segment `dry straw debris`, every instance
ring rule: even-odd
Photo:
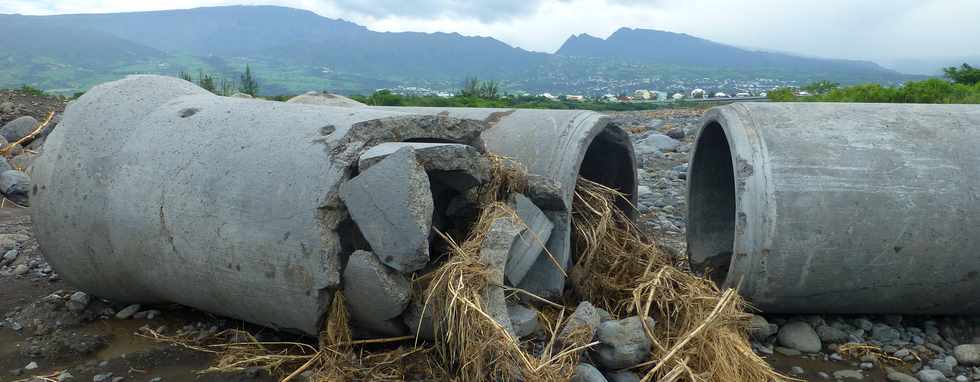
[[[506,158],[492,155],[493,177],[481,190],[481,213],[463,241],[438,232],[448,245],[444,260],[433,272],[415,277],[416,289],[424,300],[424,309],[432,313],[436,335],[433,344],[410,337],[351,341],[347,312],[342,293],[337,291],[318,344],[262,343],[247,333],[236,331],[218,333],[205,341],[167,336],[149,330],[142,334],[148,337],[216,355],[216,364],[203,372],[236,370],[257,366],[285,376],[283,381],[290,381],[306,371],[313,381],[397,380],[510,381],[568,381],[575,367],[596,343],[588,335],[557,338],[571,308],[530,295],[537,303],[548,334],[544,343],[520,342],[490,316],[485,291],[490,286],[522,293],[529,293],[490,283],[488,267],[480,261],[479,247],[496,219],[520,219],[505,203],[510,194],[527,189],[525,171]],[[644,236],[616,203],[625,197],[615,190],[583,178],[578,182],[573,205],[573,220],[576,249],[575,263],[569,272],[571,289],[563,302],[572,306],[580,300],[588,300],[619,318],[634,315],[654,318],[656,325],[644,329],[654,345],[650,359],[633,368],[646,381],[758,381],[791,380],[779,374],[751,350],[745,331],[749,318],[743,311],[745,304],[734,290],[720,291],[712,282],[682,270]]]

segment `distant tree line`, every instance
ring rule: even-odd
[[[202,70],[198,70],[196,80],[190,73],[183,71],[178,72],[178,77],[185,80],[196,84],[202,88],[218,95],[226,96],[230,96],[236,93],[243,93],[254,97],[258,95],[259,89],[259,84],[256,78],[252,72],[249,65],[246,65],[245,71],[239,74],[238,79],[230,79],[218,76],[211,73],[207,73]]]
[[[600,111],[616,111],[649,110],[668,107],[686,106],[689,104],[683,102],[670,105],[647,103],[634,103],[604,102],[597,100],[574,101],[549,99],[541,96],[521,95],[507,95],[502,92],[499,83],[495,81],[482,81],[475,77],[471,77],[464,80],[460,89],[454,92],[453,96],[445,97],[430,95],[422,96],[397,94],[389,90],[379,90],[367,96],[355,95],[351,98],[363,103],[374,106],[398,106],[504,108],[552,109],[580,109]]]
[[[958,67],[943,68],[946,79],[935,78],[919,81],[911,81],[896,87],[889,87],[876,84],[864,84],[842,87],[835,83],[823,81],[804,86],[799,89],[808,92],[810,96],[800,96],[794,89],[782,88],[771,91],[767,96],[771,101],[782,102],[805,101],[834,102],[914,103],[953,104],[980,104],[980,68],[975,68],[965,63]]]

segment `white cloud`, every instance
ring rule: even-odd
[[[83,13],[171,9],[215,5],[244,4],[267,4],[309,9],[327,17],[348,19],[379,31],[457,32],[467,35],[491,36],[513,45],[530,50],[553,52],[571,34],[587,33],[605,38],[619,27],[638,27],[680,32],[735,45],[827,57],[873,58],[980,55],[980,24],[975,21],[980,12],[980,0],[744,0],[736,1],[714,0],[435,0],[404,1],[398,0],[91,0],[7,0],[0,3],[0,13],[16,12],[28,14]]]

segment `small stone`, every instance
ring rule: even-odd
[[[874,366],[875,365],[871,362],[863,362],[859,364],[859,367],[864,370],[869,370],[873,368]]]
[[[125,377],[118,376],[111,378],[111,382],[121,382],[125,380]]]
[[[585,342],[591,341],[594,337],[597,328],[600,324],[600,320],[599,315],[595,307],[587,301],[581,301],[569,318],[560,333],[558,338],[566,339],[573,334],[582,333]]]
[[[842,343],[847,341],[848,334],[842,330],[832,326],[827,325],[823,325],[816,328],[816,332],[821,341],[825,343]]]
[[[969,380],[969,378],[964,375],[959,375],[954,379],[958,382],[968,382]]]
[[[512,305],[508,307],[508,311],[515,335],[519,338],[522,338],[534,333],[539,328],[538,313],[534,310],[521,305]]]
[[[57,381],[62,382],[64,382],[69,381],[74,379],[74,376],[68,371],[64,371],[58,375],[57,380]]]
[[[29,269],[27,265],[24,264],[20,264],[15,267],[13,274],[19,276],[28,273]]]
[[[38,367],[39,367],[37,363],[32,361],[33,362],[28,363],[23,369],[26,371],[30,371],[38,369]]]
[[[29,194],[32,184],[29,176],[23,172],[16,170],[10,170],[0,173],[0,193],[9,200],[23,206],[29,206]]]
[[[600,343],[596,350],[596,359],[604,368],[616,370],[634,366],[646,360],[650,353],[652,343],[644,329],[643,322],[637,315],[624,319],[604,322],[599,325],[596,337]],[[652,329],[655,324],[655,320],[646,317],[646,325]]]
[[[685,131],[681,128],[679,128],[675,127],[667,131],[666,134],[668,137],[679,140],[684,138],[686,135]]]
[[[775,352],[785,356],[799,356],[803,353],[798,350],[779,346],[777,346],[773,348]]]
[[[891,371],[886,375],[887,380],[893,382],[918,382],[918,379],[912,376],[899,372],[895,371]]]
[[[840,380],[850,379],[859,380],[863,379],[863,373],[859,370],[841,370],[833,372],[833,378]]]
[[[951,356],[940,357],[942,358],[933,359],[929,364],[931,368],[941,372],[944,376],[949,377],[955,376],[954,369],[957,365],[956,357]]]
[[[777,336],[778,342],[783,346],[808,353],[815,353],[821,351],[821,343],[819,338],[809,323],[797,321],[786,324],[781,327]]]
[[[823,379],[831,379],[831,377],[828,373],[821,371],[822,372],[818,372],[818,376]]]
[[[5,252],[3,256],[3,262],[8,263],[10,263],[14,261],[18,256],[18,251],[15,249],[11,249]]]
[[[802,367],[798,366],[793,366],[790,371],[791,374],[796,375],[803,375],[805,374],[805,370]]]
[[[76,312],[81,312],[87,307],[90,302],[90,298],[85,292],[77,291],[71,295],[66,303],[67,308],[71,311]]]
[[[588,364],[582,363],[575,367],[571,382],[607,382],[607,381],[600,371],[593,366]]]
[[[639,382],[642,380],[640,376],[634,372],[624,371],[619,372],[613,372],[605,374],[606,379],[610,382]]]
[[[920,382],[945,382],[949,380],[944,376],[942,372],[932,369],[921,369],[916,375],[916,376]]]
[[[964,344],[954,347],[953,354],[958,362],[960,364],[968,366],[980,366],[980,344]]]
[[[126,307],[116,313],[115,316],[118,319],[128,319],[140,310],[141,306],[138,304],[134,304]]]
[[[95,382],[105,382],[109,381],[112,376],[112,373],[102,373],[94,375],[92,381]]]
[[[0,133],[7,142],[14,142],[30,134],[38,125],[38,121],[34,118],[30,116],[22,116],[11,121],[4,125],[0,129]]]
[[[162,377],[154,377],[150,379],[149,382],[161,382],[163,381]]]
[[[896,340],[900,339],[901,335],[899,331],[895,329],[890,326],[883,324],[877,324],[872,327],[871,334],[872,339],[881,343],[889,343]]]
[[[757,341],[764,342],[770,337],[778,332],[778,326],[774,324],[770,324],[765,318],[759,315],[752,315],[747,329],[750,336]]]

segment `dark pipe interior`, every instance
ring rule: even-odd
[[[602,130],[594,139],[588,148],[580,167],[579,174],[585,178],[617,190],[625,194],[629,200],[635,201],[636,180],[635,175],[635,164],[628,148],[629,138],[626,133],[617,127],[610,126]],[[635,209],[625,200],[620,200],[618,206],[621,210],[626,211],[629,216],[635,216]]]
[[[735,187],[734,170],[729,143],[721,125],[716,122],[712,122],[705,126],[695,145],[690,171],[688,203],[689,213],[687,237],[690,263],[693,269],[707,273],[716,284],[722,284],[727,276],[731,261],[735,235]]]

